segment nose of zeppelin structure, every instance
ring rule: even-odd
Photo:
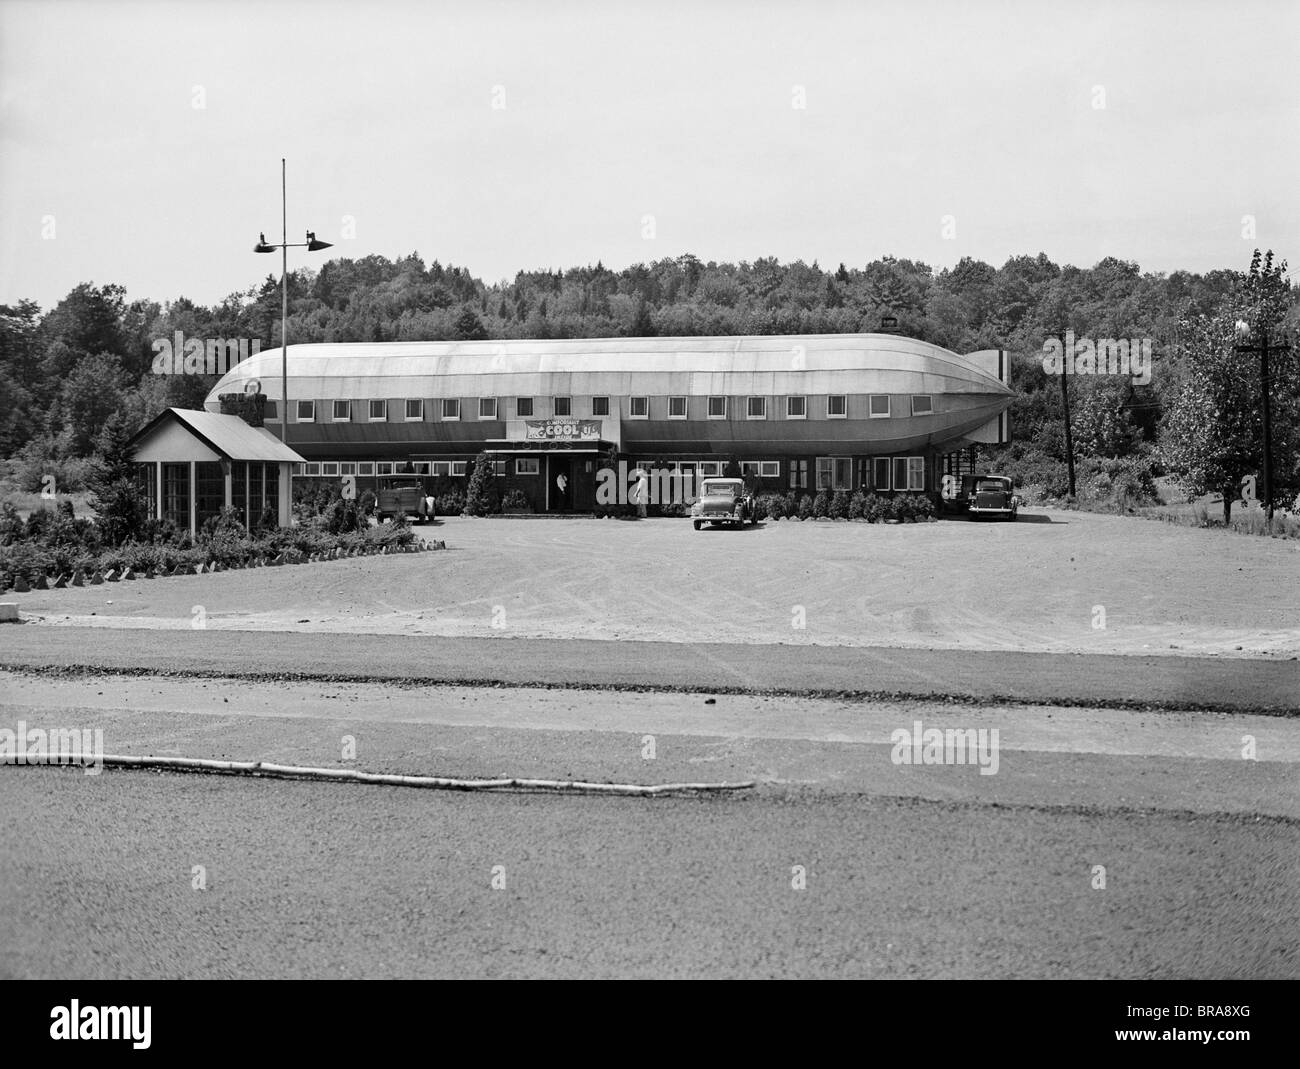
[[[934,493],[948,456],[975,444],[1008,441],[1007,411],[1012,400],[1006,351],[988,350],[962,356],[925,342],[889,334],[304,344],[287,348],[289,445],[304,458],[295,479],[358,478],[358,489],[386,474],[424,475],[435,494],[462,484],[483,452],[492,456],[503,493],[517,488],[535,511],[593,511],[600,472],[620,465],[694,477],[741,475],[758,491],[868,490],[891,493]],[[261,382],[267,430],[280,434],[281,351],[258,352],[225,374],[204,402],[209,411],[230,411],[249,383]]]

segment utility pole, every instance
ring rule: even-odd
[[[1260,341],[1257,345],[1240,344],[1233,347],[1235,351],[1241,353],[1260,353],[1263,435],[1262,485],[1261,489],[1267,524],[1271,525],[1273,514],[1272,443],[1269,361],[1270,352],[1289,352],[1290,345],[1270,346],[1267,327],[1263,327],[1258,330]],[[1238,336],[1249,337],[1251,330],[1242,320],[1238,325]]]
[[[1063,364],[1060,375],[1064,420],[1065,447],[1067,455],[1069,496],[1072,501],[1076,497],[1075,461],[1073,448],[1069,396],[1067,383],[1066,370],[1074,354],[1065,352],[1066,339],[1064,333],[1060,335],[1062,345],[1062,358]]]

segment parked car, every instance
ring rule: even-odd
[[[1012,480],[1008,477],[983,475],[975,477],[967,498],[967,513],[973,516],[993,516],[1013,521],[1017,519],[1019,499],[1013,492]]]
[[[753,496],[746,488],[743,480],[738,478],[707,478],[702,481],[698,499],[692,504],[691,513],[694,529],[698,531],[706,524],[738,526],[757,523]]]
[[[376,509],[376,514],[380,522],[393,518],[400,513],[421,523],[434,521],[435,515],[435,500],[421,475],[398,475],[380,478]]]

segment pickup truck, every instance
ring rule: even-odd
[[[435,499],[429,491],[423,478],[418,475],[400,475],[380,478],[377,497],[376,514],[380,522],[391,519],[400,513],[421,523],[430,522],[435,519]]]

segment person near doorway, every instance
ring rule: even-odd
[[[649,493],[649,475],[643,467],[639,466],[633,473],[636,483],[633,496],[639,518],[645,518],[647,514],[647,508]]]

